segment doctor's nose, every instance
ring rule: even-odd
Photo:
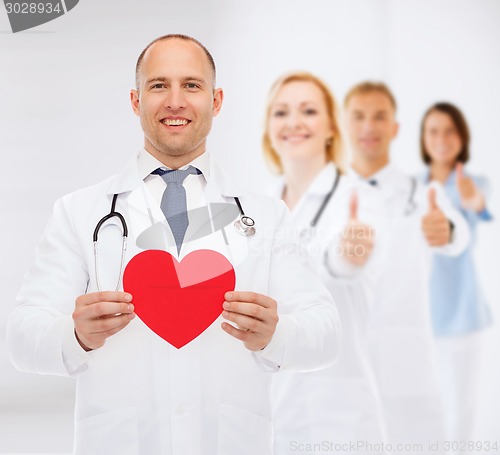
[[[366,119],[361,122],[361,131],[365,133],[369,133],[375,131],[376,129],[376,123],[374,120],[370,119]]]
[[[164,102],[164,107],[171,110],[175,111],[186,107],[186,100],[185,95],[181,89],[177,88],[171,88],[167,93]]]
[[[290,113],[286,118],[286,125],[289,129],[293,130],[297,130],[298,129],[302,126],[302,122],[299,114],[295,113]]]

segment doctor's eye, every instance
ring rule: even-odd
[[[316,109],[312,108],[308,108],[303,111],[305,115],[316,115],[318,113]]]
[[[287,112],[284,110],[277,110],[273,112],[273,116],[276,117],[282,117],[286,116]]]
[[[188,90],[195,90],[200,89],[200,85],[196,83],[192,82],[188,82],[190,83],[186,83],[185,86]]]

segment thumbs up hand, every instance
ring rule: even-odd
[[[430,188],[428,193],[429,203],[429,210],[422,220],[422,229],[427,242],[429,246],[437,247],[438,246],[444,246],[450,242],[451,234],[451,224],[437,204],[436,199],[436,192],[435,188]]]
[[[374,246],[374,229],[370,226],[359,221],[358,218],[358,196],[356,192],[353,192],[349,204],[349,222],[342,235],[341,246],[342,257],[349,263],[359,267],[364,265],[370,257]]]
[[[463,208],[473,210],[480,213],[485,207],[485,201],[483,196],[476,186],[471,178],[465,176],[463,172],[463,163],[456,163],[456,178],[455,183],[460,195],[461,201]]]

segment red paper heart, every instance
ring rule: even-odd
[[[131,259],[127,265],[123,275],[124,290],[132,294],[135,312],[146,325],[158,335],[177,348],[181,348],[205,331],[217,318],[221,313],[224,300],[224,293],[235,288],[235,274],[231,263],[219,253],[211,250],[199,250],[190,253],[179,262],[168,252],[157,250],[149,250],[140,253]]]

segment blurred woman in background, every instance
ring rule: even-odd
[[[367,357],[366,330],[369,312],[367,295],[370,291],[371,270],[376,259],[372,251],[375,244],[373,227],[379,230],[381,203],[375,190],[365,183],[357,181],[343,174],[342,139],[336,112],[336,102],[328,87],[313,74],[298,72],[282,76],[273,84],[268,98],[263,146],[265,157],[271,169],[282,177],[271,193],[283,200],[289,208],[302,241],[311,254],[320,275],[335,299],[343,325],[343,343],[338,362],[328,369],[309,373],[295,374],[284,371],[274,377],[273,394],[276,455],[297,451],[300,443],[345,443],[363,441],[378,443],[385,441],[385,431],[378,394]]]
[[[453,441],[470,441],[473,436],[477,402],[477,381],[480,362],[482,331],[491,324],[492,318],[480,288],[473,258],[473,246],[478,222],[492,220],[486,204],[489,187],[488,181],[483,177],[473,176],[463,170],[470,157],[469,147],[470,137],[468,125],[461,111],[451,103],[436,103],[428,109],[422,120],[420,143],[422,160],[429,167],[424,177],[425,181],[437,180],[442,183],[448,197],[468,222],[471,232],[471,242],[466,250],[457,257],[434,255],[431,283],[431,311],[434,333],[437,340],[443,389],[443,397],[446,409],[448,438]]]

